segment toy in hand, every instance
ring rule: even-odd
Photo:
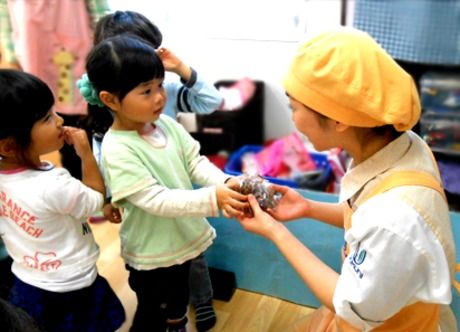
[[[262,177],[258,175],[249,175],[245,174],[238,177],[240,183],[240,187],[239,191],[243,194],[253,194],[257,200],[259,205],[261,209],[265,211],[270,208],[275,208],[281,198],[281,193],[277,192],[271,187],[269,182]],[[249,207],[245,214],[252,216],[253,214],[252,210]]]

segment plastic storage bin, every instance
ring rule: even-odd
[[[460,111],[444,112],[435,112],[427,110],[425,111],[420,120],[420,133],[423,138],[434,151],[439,152],[445,152],[453,154],[460,154]]]
[[[225,167],[224,171],[228,174],[237,176],[242,174],[242,158],[244,154],[249,152],[256,153],[262,150],[264,146],[258,145],[245,145],[233,153],[231,155]],[[325,172],[321,175],[321,179],[317,179],[322,183],[316,183],[310,187],[310,189],[319,189],[319,187],[326,187],[327,184],[331,176],[331,168],[328,160],[326,155],[319,153],[309,152],[313,160],[318,168],[326,169]],[[264,178],[273,183],[288,186],[293,188],[297,188],[302,187],[296,181],[292,180],[264,176]],[[308,185],[304,188],[309,188]]]
[[[437,72],[428,72],[422,76],[420,80],[421,96],[421,102],[423,109],[427,110],[429,109],[435,112],[452,111],[456,111],[460,112],[460,74]]]

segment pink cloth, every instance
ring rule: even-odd
[[[84,0],[8,0],[8,6],[13,32],[16,55],[24,71],[34,74],[44,80],[51,87],[56,99],[56,112],[70,115],[77,114],[86,114],[87,110],[86,103],[80,95],[75,83],[85,71],[85,58],[92,46],[92,32],[89,14]]]

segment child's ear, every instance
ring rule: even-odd
[[[100,91],[99,93],[99,97],[103,104],[107,107],[113,111],[117,111],[120,107],[120,105],[119,98],[113,94],[107,91]]]
[[[13,138],[9,137],[10,138],[1,139],[0,142],[0,156],[7,157],[15,157],[17,154],[18,149],[17,146],[16,142]]]

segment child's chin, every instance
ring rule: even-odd
[[[57,147],[57,148],[50,152],[52,152],[57,151],[62,149],[66,143],[64,139],[62,139],[62,140],[58,146]]]

